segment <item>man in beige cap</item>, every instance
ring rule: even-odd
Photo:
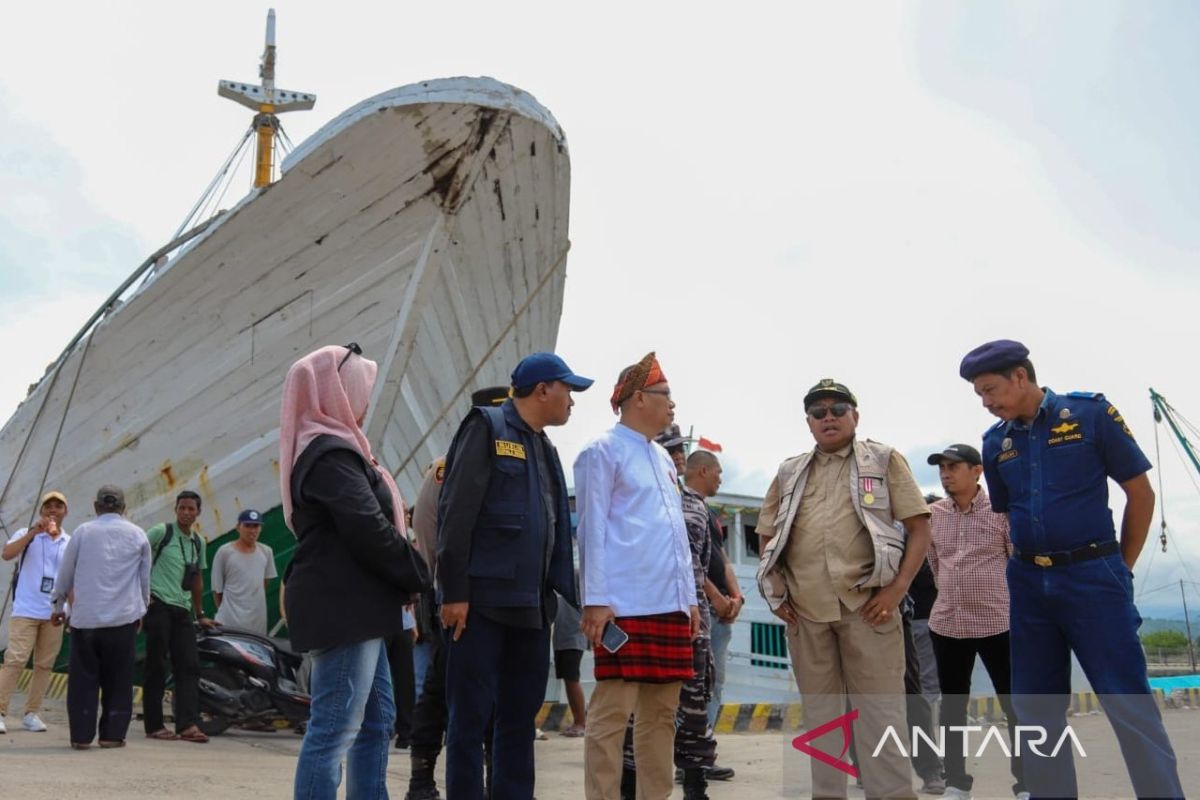
[[[899,605],[922,562],[930,539],[929,512],[904,458],[890,446],[855,436],[859,416],[856,398],[845,385],[824,378],[803,398],[808,424],[817,448],[784,461],[764,500],[757,527],[760,543],[759,587],[774,614],[785,621],[795,676],[804,701],[805,726],[811,731],[832,721],[830,732],[812,738],[806,752],[820,751],[812,761],[813,797],[846,797],[848,775],[858,772],[841,758],[853,730],[865,794],[875,798],[913,798],[912,775],[906,755],[883,738],[888,727],[905,731],[904,646]],[[847,695],[851,709],[843,724],[836,721],[846,713]]]
[[[22,720],[22,729],[33,732],[44,732],[47,728],[37,714],[49,683],[52,669],[62,645],[63,628],[51,624],[51,595],[62,558],[70,538],[61,526],[68,509],[65,496],[61,492],[51,490],[42,497],[38,519],[29,527],[16,531],[0,552],[0,556],[6,561],[18,559],[8,646],[3,666],[0,670],[0,733],[7,732],[5,717],[11,697],[23,669],[32,656],[33,670]]]

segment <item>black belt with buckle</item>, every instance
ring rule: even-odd
[[[1042,554],[1034,554],[1017,552],[1013,553],[1019,560],[1042,567],[1059,566],[1091,560],[1120,553],[1120,545],[1115,539],[1102,543],[1093,543],[1079,549]]]

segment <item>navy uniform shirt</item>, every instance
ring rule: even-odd
[[[1046,388],[1044,400],[1030,426],[1019,420],[998,423],[984,434],[982,457],[986,481],[993,511],[1009,514],[1010,534],[1015,550],[1034,554],[1075,550],[1094,542],[1103,543],[1116,537],[1112,513],[1108,506],[1108,477],[1122,484],[1152,468],[1119,412],[1100,394],[1076,392],[1061,396]]]

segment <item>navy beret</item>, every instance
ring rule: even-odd
[[[973,349],[962,359],[959,372],[963,379],[972,381],[979,375],[987,373],[996,373],[1018,364],[1029,356],[1029,349],[1017,341],[1003,339],[988,342]]]

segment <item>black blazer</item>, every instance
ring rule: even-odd
[[[425,561],[393,525],[393,501],[387,485],[351,444],[337,437],[323,434],[308,445],[297,460],[291,478],[294,530],[298,543],[285,576],[285,603],[292,646],[299,651],[331,648],[403,632],[403,605],[412,601],[412,595],[430,588],[431,578]]]

